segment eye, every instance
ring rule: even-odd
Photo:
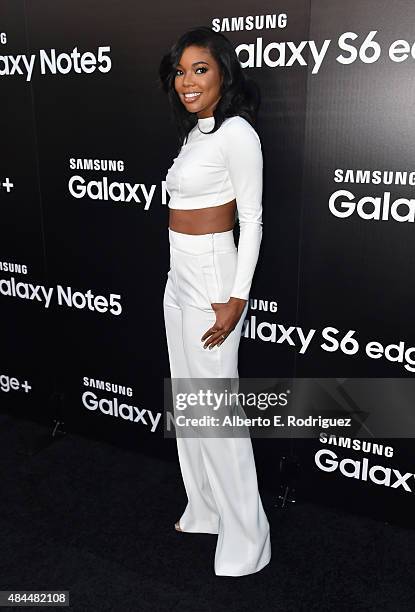
[[[198,70],[202,70],[203,71],[202,74],[206,72],[207,72],[208,69],[205,67],[201,67],[203,66],[196,68],[196,73]],[[179,76],[178,73],[183,71],[180,70],[182,69],[176,69],[175,74],[175,76]]]

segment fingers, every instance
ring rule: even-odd
[[[226,339],[230,332],[224,328],[219,329],[215,326],[209,329],[201,338],[202,342],[207,339],[205,343],[203,348],[207,348],[212,349],[215,345],[220,346]]]
[[[202,343],[206,338],[219,331],[217,327],[215,326],[213,326],[206,331],[201,338]]]
[[[229,303],[212,303],[211,305],[216,314],[216,323],[204,333],[201,339],[202,342],[206,341],[203,348],[207,348],[212,349],[215,345],[220,346],[225,341],[227,336],[231,333],[236,326],[238,320],[234,315],[233,309],[231,307],[231,317],[226,312],[229,307]],[[221,312],[216,312],[218,310]]]

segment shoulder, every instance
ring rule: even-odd
[[[235,115],[224,120],[219,130],[227,140],[228,146],[233,144],[237,146],[240,144],[245,144],[247,145],[257,143],[260,147],[261,143],[258,134],[252,125],[244,118],[238,115]]]

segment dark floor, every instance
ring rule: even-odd
[[[39,425],[0,415],[0,458],[1,480],[0,525],[1,534],[0,589],[69,590],[71,608],[77,611],[175,611],[180,612],[227,611],[364,611],[415,611],[415,531],[305,503],[281,511],[274,506],[274,500],[264,491],[261,495],[271,526],[272,562],[258,573],[242,577],[217,577],[212,569],[217,536],[202,534],[181,534],[174,531],[173,524],[183,511],[186,500],[177,463],[156,459],[70,434],[31,456],[26,453],[28,433]]]

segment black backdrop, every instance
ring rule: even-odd
[[[160,58],[181,32],[196,25],[218,26],[232,40],[244,68],[261,86],[262,102],[258,125],[264,154],[264,236],[247,318],[247,333],[241,340],[239,373],[245,377],[334,377],[413,378],[415,354],[407,353],[408,362],[369,357],[362,349],[354,355],[324,350],[316,340],[303,353],[299,342],[278,344],[279,325],[307,331],[335,327],[341,338],[353,329],[361,344],[376,340],[384,346],[404,341],[406,350],[414,346],[413,219],[366,219],[356,211],[343,218],[332,210],[343,211],[344,193],[330,211],[329,200],[337,190],[347,190],[354,202],[365,196],[411,199],[415,128],[413,117],[415,7],[412,2],[379,0],[262,2],[256,5],[232,2],[138,4],[132,1],[46,1],[0,0],[1,165],[0,170],[1,236],[0,248],[1,376],[1,408],[45,423],[60,416],[69,430],[175,459],[174,441],[164,439],[161,425],[152,433],[148,420],[135,422],[86,407],[92,390],[98,399],[117,400],[157,415],[163,407],[163,378],[169,375],[161,302],[168,269],[167,196],[163,180],[177,149],[177,135],[156,75]],[[412,512],[412,489],[387,487],[318,470],[314,460],[318,440],[254,440],[259,474],[277,494],[279,456],[290,451],[300,457],[307,484],[302,494],[395,520]],[[392,439],[394,458],[378,457],[375,463],[413,473],[412,439]],[[357,171],[408,172],[405,184],[356,180]],[[108,198],[96,197],[104,183],[121,183]],[[388,54],[395,40],[407,45],[408,56]],[[271,341],[257,333],[259,324],[265,323],[277,333]],[[108,389],[96,390],[85,386],[88,379],[108,382]],[[348,180],[336,181],[336,170],[352,170]],[[411,203],[397,209],[401,217],[411,212]],[[347,450],[345,455],[361,461],[363,453]],[[83,57],[79,65],[70,57],[75,48]],[[272,16],[268,24],[255,23],[255,17]],[[21,283],[19,295],[9,295],[14,283]],[[47,305],[42,289],[53,291]],[[53,55],[57,55],[59,69],[53,70]],[[31,72],[22,58],[34,61]]]

